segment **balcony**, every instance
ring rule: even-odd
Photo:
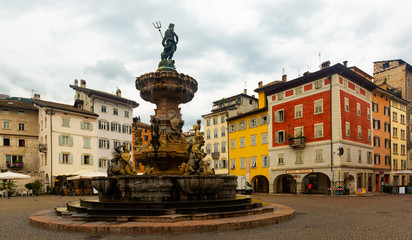
[[[304,148],[306,144],[306,137],[304,136],[300,136],[298,137],[294,137],[288,138],[289,144],[292,148]]]
[[[215,159],[213,160],[218,159],[219,159],[220,155],[220,153],[218,152],[213,152],[212,155],[212,159]]]
[[[21,169],[23,167],[23,163],[21,162],[13,163],[7,162],[6,164],[8,168],[15,169]]]
[[[47,144],[40,144],[39,143],[38,148],[39,151],[45,153],[43,152],[47,152]]]

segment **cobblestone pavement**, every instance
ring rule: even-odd
[[[303,196],[258,194],[252,196],[266,201],[281,204],[294,208],[296,212],[295,218],[287,222],[258,228],[233,231],[196,233],[139,235],[117,235],[70,232],[47,230],[34,227],[30,225],[28,219],[31,214],[39,211],[65,205],[66,202],[78,200],[79,197],[66,197],[52,196],[28,197],[0,198],[0,239],[52,239],[56,240],[71,239],[84,239],[88,240],[113,239],[199,239],[257,239],[261,240],[266,239],[412,239],[412,195],[397,195],[377,194],[365,197],[353,196]]]

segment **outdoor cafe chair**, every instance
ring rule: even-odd
[[[7,191],[6,190],[2,190],[1,192],[0,190],[0,196],[3,197],[7,197]]]

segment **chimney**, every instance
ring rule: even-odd
[[[78,80],[76,79],[74,79],[74,85],[77,86],[78,86]]]
[[[85,88],[86,88],[86,80],[83,80],[83,78],[80,82],[80,87]]]
[[[116,94],[118,97],[121,97],[121,90],[119,89],[117,89]]]
[[[343,61],[343,64],[346,68],[347,66],[348,61]]]
[[[263,82],[261,81],[259,82],[258,83],[258,87],[262,87],[263,86]]]
[[[247,89],[244,89],[244,94],[247,95]]]
[[[330,67],[330,61],[329,60],[324,62],[321,64],[321,69],[325,69],[324,68]]]
[[[255,98],[255,95],[252,95],[252,98]]]
[[[34,94],[33,99],[38,100],[40,100],[40,94],[36,94],[38,93]]]
[[[284,74],[282,76],[282,82],[286,82],[287,80],[287,76],[288,75]]]

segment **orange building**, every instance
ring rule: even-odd
[[[391,145],[390,138],[391,140],[390,115],[390,100],[393,96],[382,88],[377,88],[373,91],[372,98],[372,118],[373,136],[374,156],[375,180],[376,187],[376,191],[380,191],[383,184],[390,184],[391,156]]]
[[[141,122],[140,123],[140,118],[136,117],[134,118],[133,119],[133,123],[132,140],[133,146],[134,146],[136,139],[136,133],[135,129],[139,128],[143,130],[142,131],[141,137],[143,141],[143,145],[148,144],[150,144],[151,138],[151,126],[148,124]],[[144,166],[137,162],[135,162],[134,155],[134,148],[133,151],[133,165],[139,174],[144,172]]]

